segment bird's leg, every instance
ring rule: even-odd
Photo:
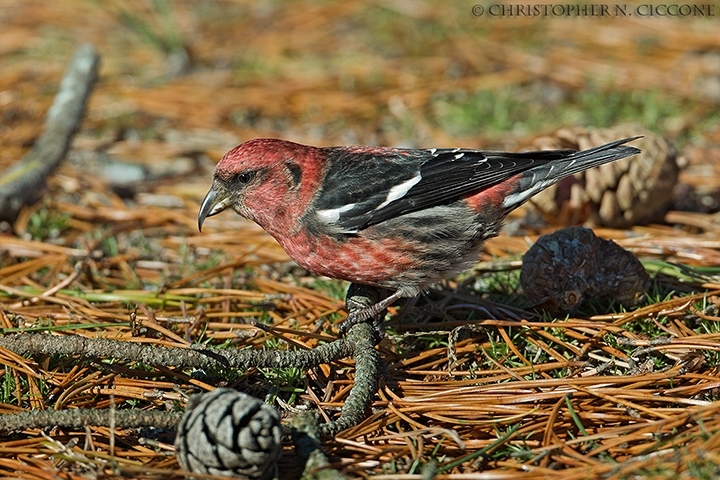
[[[383,334],[383,323],[387,308],[403,296],[397,291],[389,295],[389,291],[382,288],[352,283],[348,289],[346,296],[346,310],[348,313],[346,320],[340,325],[339,329],[341,335],[345,335],[350,328],[354,325],[372,320],[375,326],[376,331],[381,335]]]

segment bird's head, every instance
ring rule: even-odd
[[[282,140],[265,138],[251,140],[237,146],[224,155],[215,168],[212,184],[201,205],[198,216],[198,226],[200,231],[206,218],[217,214],[229,208],[246,218],[253,220],[268,230],[269,223],[279,223],[283,214],[292,210],[293,200],[298,200],[306,164],[312,164],[309,159],[318,158],[320,149]]]

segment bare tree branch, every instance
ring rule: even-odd
[[[21,208],[36,201],[45,185],[46,178],[60,163],[65,156],[72,139],[80,124],[84,114],[86,103],[96,79],[99,62],[99,57],[91,44],[85,44],[77,49],[69,66],[60,84],[59,90],[51,107],[47,113],[44,132],[24,158],[18,162],[0,176],[0,220],[14,222]]]

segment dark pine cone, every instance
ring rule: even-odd
[[[217,389],[212,392],[194,397],[190,401],[186,412],[180,424],[175,442],[178,461],[182,468],[195,473],[225,476],[240,476],[255,479],[270,479],[276,476],[277,462],[282,453],[280,417],[276,409],[249,395],[230,389]]]
[[[526,253],[523,260],[520,279],[524,293],[533,305],[553,313],[566,313],[574,311],[585,300],[614,301],[626,306],[633,306],[642,300],[644,293],[650,285],[650,279],[646,271],[634,255],[612,241],[598,238],[591,229],[580,227],[572,227],[559,230],[551,234],[542,236],[538,240]]]

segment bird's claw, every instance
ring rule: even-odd
[[[383,319],[384,321],[384,312],[380,315],[374,316],[370,316],[367,312],[372,309],[372,305],[364,310],[357,310],[349,313],[346,319],[339,325],[339,332],[341,336],[345,336],[352,327],[359,324],[372,321],[374,328],[379,340],[384,336]]]
[[[384,334],[383,323],[387,308],[383,304],[382,300],[385,296],[386,290],[381,288],[352,283],[349,288],[346,297],[346,309],[348,315],[344,322],[340,324],[339,331],[341,336],[345,336],[352,326],[367,322],[372,322],[380,339]]]

